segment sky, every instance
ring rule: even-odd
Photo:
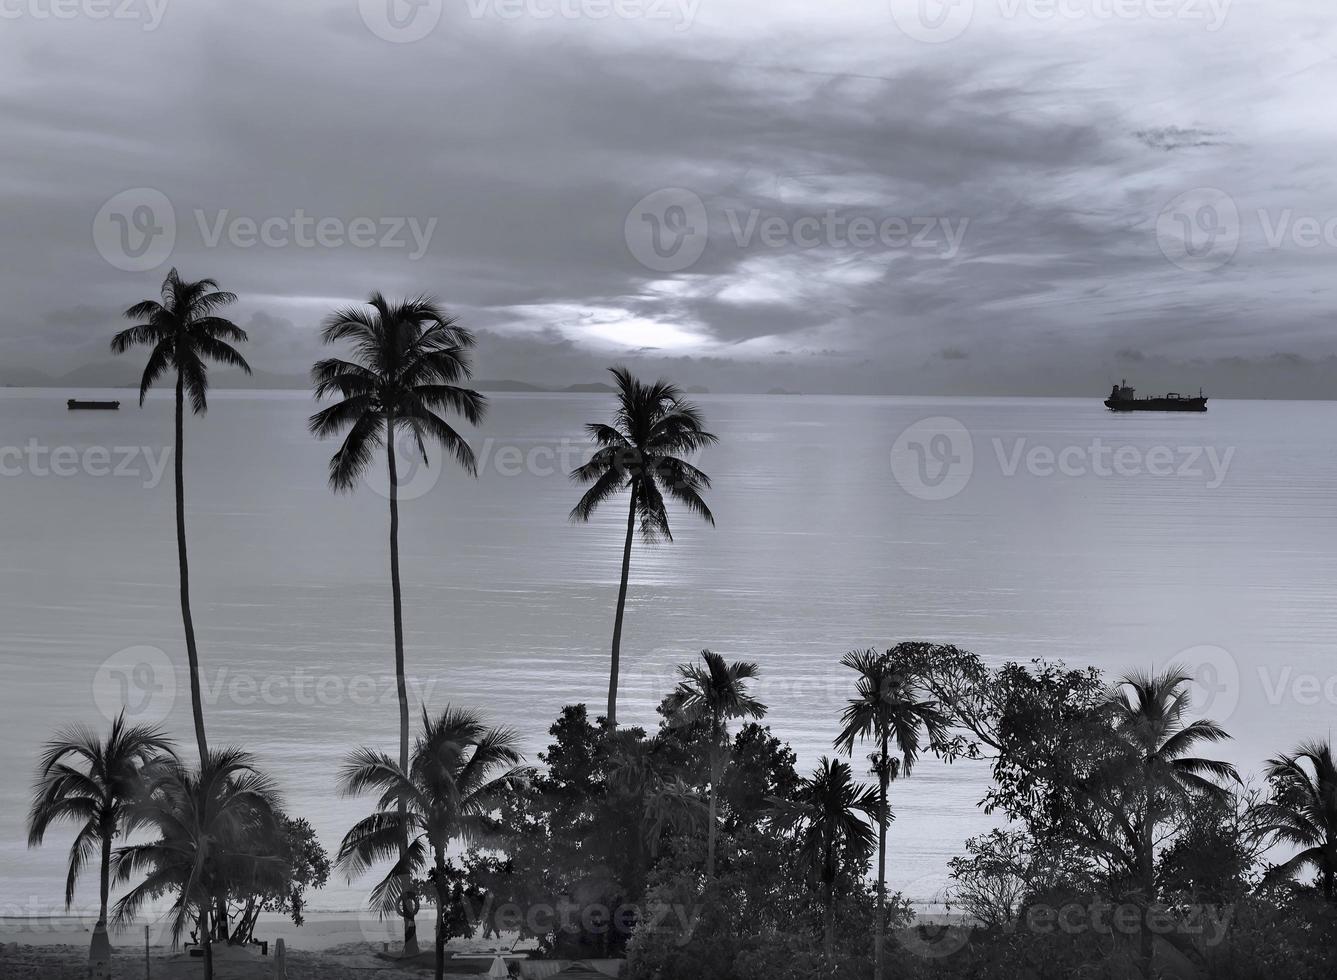
[[[610,363],[720,391],[1102,395],[1123,376],[1142,391],[1203,388],[1221,397],[1329,397],[1337,369],[1333,319],[1337,242],[1337,61],[1337,7],[1312,0],[272,0],[0,0],[0,291],[0,382],[131,380],[138,364],[112,361],[106,347],[125,307],[152,295],[173,265],[187,278],[210,276],[240,296],[230,315],[251,334],[244,353],[269,383],[301,377],[320,352],[318,323],[331,309],[368,296],[433,294],[477,334],[476,377],[560,384],[598,380]]]

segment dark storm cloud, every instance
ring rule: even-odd
[[[1002,378],[1022,390],[1095,371],[1117,371],[1114,350],[1137,349],[1151,362],[1211,364],[1231,356],[1265,364],[1278,348],[1322,356],[1332,246],[1302,251],[1263,239],[1285,210],[1320,219],[1337,203],[1326,168],[1332,123],[1311,107],[1323,66],[1298,74],[1278,52],[1317,29],[1285,2],[1262,17],[1234,10],[1219,33],[1129,22],[1086,32],[1058,23],[1027,33],[980,24],[957,42],[926,46],[903,35],[885,11],[734,2],[700,6],[687,30],[645,22],[502,19],[447,3],[443,22],[421,42],[393,45],[370,32],[352,0],[304,5],[171,3],[158,27],[86,20],[7,23],[0,45],[6,130],[0,188],[6,231],[0,261],[7,299],[0,344],[5,367],[57,374],[102,364],[120,309],[154,292],[168,266],[216,278],[243,297],[234,317],[252,333],[251,362],[271,375],[300,378],[317,351],[316,326],[326,309],[368,294],[435,292],[479,332],[478,374],[563,383],[591,380],[614,358],[720,389],[897,390],[930,382],[942,390],[989,388]],[[149,270],[123,272],[93,247],[93,217],[126,188],[154,188],[172,203],[176,241],[168,257]],[[630,210],[649,193],[672,186],[692,192],[709,217],[701,255],[689,267],[659,272],[641,263],[623,233]],[[1176,196],[1202,187],[1222,189],[1238,212],[1236,251],[1214,268],[1183,268],[1172,259]],[[1289,134],[1284,152],[1259,128],[1267,117]],[[341,234],[311,245],[321,219]],[[874,231],[862,245],[851,241],[856,220]],[[256,241],[266,221],[279,240]]]

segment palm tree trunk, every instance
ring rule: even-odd
[[[835,927],[834,882],[826,882],[825,887],[825,900],[823,932],[823,949],[829,965],[834,955]]]
[[[394,442],[394,417],[388,414],[386,423],[390,518],[390,549],[396,678],[399,707],[399,727],[400,741],[399,764],[402,772],[408,772],[409,738],[409,712],[406,684],[398,542],[399,515],[397,493],[397,469]],[[416,923],[407,906],[402,910],[404,926],[403,956],[408,957],[416,956],[419,952],[416,933]],[[401,868],[405,868],[408,849],[407,801],[401,797],[398,803],[398,812],[402,833],[399,845]],[[412,893],[411,874],[405,871],[409,882],[404,891],[405,896]]]
[[[1152,800],[1149,788],[1142,830],[1142,841],[1141,868],[1145,907],[1140,937],[1140,952],[1145,978],[1153,978],[1154,937],[1150,927],[1152,908],[1155,901],[1154,864],[1154,826],[1152,818]]]
[[[437,897],[435,941],[435,980],[443,980],[444,973],[446,938],[445,931],[447,891],[446,885],[444,853],[439,849],[436,854],[436,883]]]
[[[720,766],[715,758],[718,749],[712,750],[708,816],[707,841],[706,875],[708,879],[713,879],[715,874],[716,841],[717,837],[717,796]]]
[[[183,445],[184,405],[184,377],[178,369],[175,397],[175,442],[174,455],[177,539],[179,568],[180,600],[187,652],[193,716],[202,769],[208,765],[208,748],[204,725],[198,654],[190,604],[189,579],[185,524]]]
[[[100,909],[97,927],[105,930],[107,924],[109,900],[109,887],[112,835],[104,832],[102,839],[100,877]]]
[[[606,717],[610,730],[616,730],[616,709],[620,656],[620,646],[625,606],[629,577],[629,568],[634,532],[637,503],[636,487],[634,483],[631,490],[629,511],[621,570],[620,588],[617,602],[612,642],[610,675]]]
[[[883,980],[884,968],[886,881],[886,845],[888,818],[888,788],[890,772],[888,766],[888,736],[885,731],[882,736],[879,778],[878,867],[874,962],[874,980]]]
[[[204,961],[204,980],[213,980],[213,953],[208,899],[201,903],[199,926],[201,941],[203,945]]]
[[[91,938],[89,956],[92,977],[111,976],[111,950],[107,926],[109,898],[111,847],[114,831],[104,824],[102,828],[101,841],[100,891],[100,908],[99,917]]]

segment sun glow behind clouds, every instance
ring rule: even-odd
[[[557,329],[567,339],[580,344],[619,350],[649,348],[685,353],[696,353],[715,346],[717,342],[701,329],[644,317],[622,308],[546,304],[516,309],[526,321]]]

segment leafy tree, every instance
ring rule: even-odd
[[[377,291],[368,298],[367,307],[340,308],[326,318],[321,338],[325,344],[352,343],[354,359],[329,358],[318,361],[311,371],[316,399],[337,396],[340,400],[312,415],[309,429],[320,439],[348,432],[329,464],[329,482],[336,492],[350,492],[374,460],[376,451],[384,445],[388,472],[390,521],[389,534],[396,680],[400,720],[399,769],[409,770],[409,710],[406,681],[399,554],[398,464],[395,441],[397,433],[408,433],[426,466],[428,441],[440,443],[470,474],[477,474],[474,451],[442,415],[453,410],[474,426],[482,420],[486,405],[483,395],[458,384],[471,377],[470,352],[475,343],[474,335],[427,296],[392,304]],[[417,955],[416,927],[411,915],[404,914],[404,955]],[[396,892],[407,890],[405,909],[414,904],[411,881],[396,884]],[[408,841],[404,840],[400,849],[401,862],[407,857]],[[405,813],[401,806],[400,827],[408,829]]]
[[[174,451],[176,514],[180,599],[187,652],[195,733],[202,767],[207,767],[209,756],[204,722],[197,646],[191,610],[185,522],[184,481],[184,400],[189,395],[193,414],[202,415],[207,411],[208,362],[212,361],[251,373],[249,365],[232,344],[248,341],[247,333],[228,320],[217,315],[217,311],[237,301],[236,294],[220,290],[213,279],[185,282],[173,267],[162,285],[160,300],[145,300],[124,311],[127,318],[141,322],[116,334],[110,345],[116,355],[140,345],[152,348],[141,379],[139,400],[142,407],[149,388],[167,372],[175,372],[175,438]]]
[[[586,427],[597,449],[589,462],[571,472],[572,481],[590,486],[569,515],[574,522],[588,522],[599,506],[622,490],[629,490],[629,507],[613,633],[606,721],[615,730],[621,640],[632,545],[638,526],[643,541],[672,540],[665,497],[671,497],[713,526],[714,518],[700,493],[710,488],[710,478],[683,458],[717,442],[717,437],[705,430],[701,411],[684,399],[679,387],[662,380],[647,384],[633,377],[624,366],[609,369],[616,380],[618,404],[611,423],[589,423]]]
[[[257,878],[233,897],[236,906],[228,910],[233,921],[227,941],[243,946],[253,941],[254,930],[260,914],[266,912],[288,915],[297,927],[304,925],[305,897],[307,888],[319,889],[327,883],[331,867],[328,856],[307,820],[278,813],[273,840],[254,840],[247,842],[247,847],[257,858],[267,854],[277,855],[279,863],[265,863],[260,866],[268,873]]]
[[[285,856],[278,853],[256,853],[255,842],[277,839],[279,799],[274,784],[248,753],[235,749],[213,750],[205,766],[196,771],[174,761],[155,768],[152,780],[133,815],[134,825],[151,830],[152,841],[120,847],[114,854],[114,876],[119,883],[143,877],[114,907],[114,922],[129,923],[148,900],[171,894],[175,896],[170,912],[173,942],[178,942],[190,920],[195,919],[204,951],[206,980],[213,979],[213,910],[231,894],[283,874]]]

